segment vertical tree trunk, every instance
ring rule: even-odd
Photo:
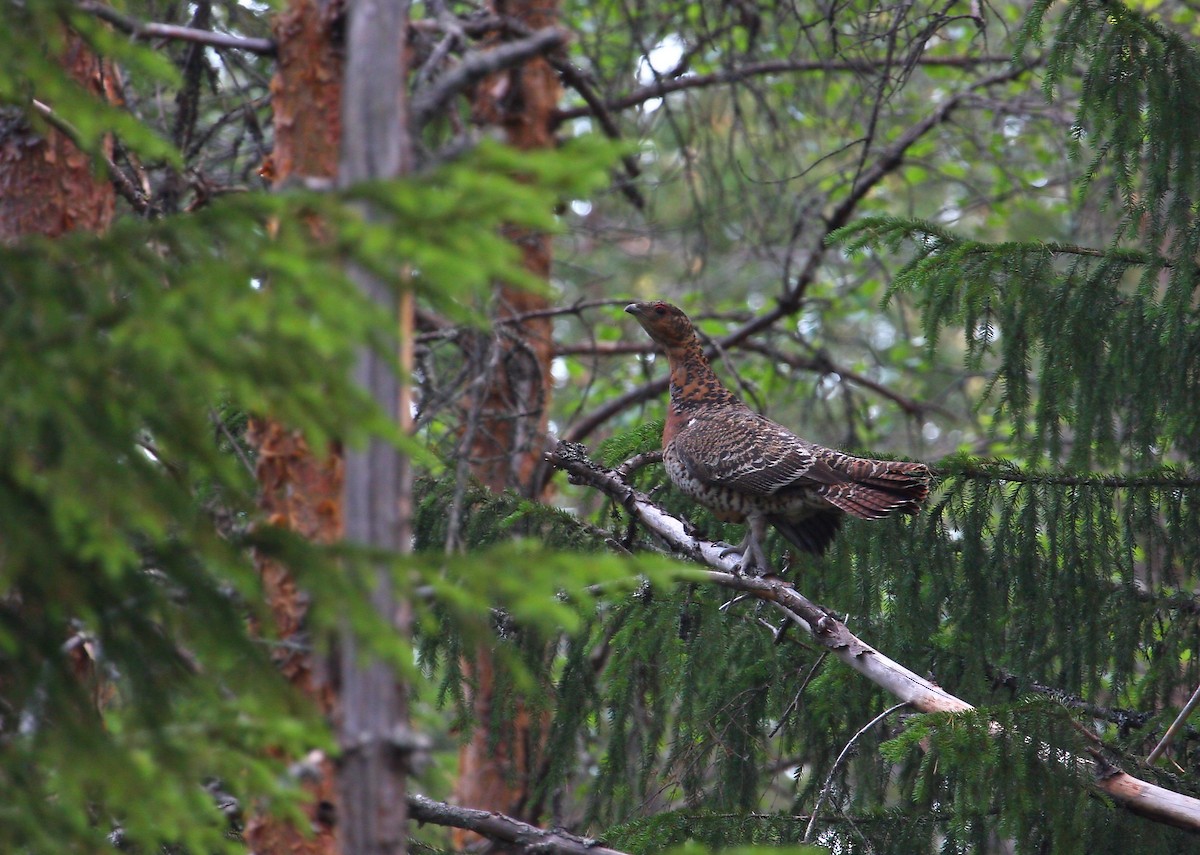
[[[406,777],[415,742],[409,727],[406,693],[392,667],[377,656],[361,654],[357,633],[349,626],[340,636],[340,713],[338,731],[343,755],[339,771],[339,829],[344,850],[351,855],[392,855],[404,852],[407,844]],[[406,99],[408,0],[351,0],[348,31],[346,80],[342,113],[344,132],[338,182],[345,186],[364,180],[394,178],[412,169]],[[374,438],[365,451],[351,452],[347,458],[346,481],[347,541],[406,554],[412,550],[412,475],[409,460],[390,444]],[[408,378],[399,376],[386,356],[364,347],[354,378],[402,428],[409,429],[411,393]],[[391,285],[366,270],[352,269],[351,274],[366,294],[400,320],[401,367],[405,371],[412,362],[412,302],[407,292],[400,300]],[[409,635],[410,612],[394,595],[391,566],[386,562],[371,570],[372,607],[403,636]]]
[[[273,26],[278,47],[277,73],[271,84],[276,146],[263,172],[277,185],[295,176],[333,178],[337,175],[340,140],[343,54],[338,34],[345,12],[343,0],[291,0]],[[322,456],[315,455],[300,434],[266,417],[252,419],[247,439],[257,450],[260,503],[270,524],[285,526],[317,542],[332,543],[343,535],[342,501],[343,469],[341,450],[335,447]],[[274,561],[259,560],[259,571],[280,639],[294,644],[278,647],[275,660],[287,678],[314,701],[325,714],[332,715],[335,699],[323,666],[310,651],[306,623],[309,602],[288,570]],[[308,784],[312,796],[305,809],[310,823],[307,830],[262,814],[251,815],[245,830],[246,843],[259,855],[334,855],[339,851],[332,810],[337,801],[333,766],[327,759],[320,764],[319,776]]]
[[[0,107],[0,244],[12,244],[24,238],[35,236],[55,238],[73,230],[104,232],[113,218],[116,194],[110,182],[98,177],[91,158],[77,147],[65,133],[50,126],[40,133],[29,124],[20,108]],[[76,34],[68,32],[61,63],[71,77],[89,92],[110,102],[116,100],[114,80],[106,64],[92,53]],[[82,631],[65,640],[64,649],[77,679],[89,687],[96,709],[102,709],[112,690],[96,663],[91,642]],[[103,155],[111,156],[112,141],[107,137],[102,144]]]
[[[488,360],[497,367],[481,402],[470,402],[480,417],[469,452],[475,476],[494,490],[513,488],[534,499],[540,488],[538,475],[551,395],[552,321],[547,317],[522,319],[499,327],[499,359]],[[479,646],[472,661],[464,661],[464,672],[472,684],[471,702],[475,720],[481,724],[462,748],[454,798],[462,805],[499,811],[532,823],[539,821],[540,807],[535,801],[533,790],[549,713],[531,713],[527,704],[517,699],[506,733],[490,733],[486,723],[495,721],[495,665],[491,648]],[[478,120],[504,128],[507,143],[526,150],[553,146],[551,116],[562,94],[557,75],[545,59],[536,57],[481,84],[473,107]],[[492,0],[492,10],[499,16],[511,17],[533,30],[557,23],[559,12],[557,0]],[[526,268],[543,278],[549,278],[551,259],[549,236],[514,228],[510,238],[521,247]],[[497,319],[516,318],[549,306],[546,297],[500,283],[497,290]],[[469,832],[457,831],[454,840],[460,848],[476,837]]]
[[[78,148],[65,133],[53,127],[35,132],[17,108],[0,108],[0,243],[11,243],[23,237],[38,235],[55,238],[70,230],[103,231],[108,227],[114,213],[115,193],[110,182],[96,175],[102,173],[87,155]],[[77,35],[68,32],[61,63],[71,76],[88,91],[107,100],[114,100],[114,81],[105,63],[91,52]],[[112,142],[107,138],[103,144],[104,154],[111,156]]]

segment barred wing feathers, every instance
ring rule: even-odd
[[[712,488],[728,490],[749,498],[775,498],[817,496],[839,509],[860,519],[879,519],[896,512],[915,513],[929,491],[929,471],[925,464],[860,458],[805,441],[783,427],[744,407],[704,409],[692,416],[671,440],[675,454],[687,467],[691,476]]]

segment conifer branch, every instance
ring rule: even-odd
[[[595,487],[621,504],[639,522],[671,550],[712,568],[704,574],[712,582],[771,603],[845,664],[921,712],[966,712],[975,708],[894,661],[855,636],[831,611],[807,599],[789,582],[777,576],[749,577],[737,572],[738,559],[726,557],[726,546],[696,537],[687,523],[656,506],[647,495],[631,487],[617,472],[590,460],[583,445],[562,441],[547,456],[548,463],[568,473],[571,482]],[[1151,820],[1200,834],[1200,800],[1134,777],[1112,766],[1097,748],[1088,749],[1090,759],[1046,746],[1042,754],[1047,761],[1071,765],[1082,764],[1092,770],[1095,786],[1123,808]]]
[[[1024,470],[1003,462],[989,463],[968,462],[960,466],[953,459],[935,471],[939,478],[954,477],[969,480],[998,481],[1053,486],[1087,486],[1124,489],[1158,489],[1175,490],[1200,488],[1200,477],[1185,474],[1169,469],[1138,475],[1099,474],[1095,473],[1055,473]]]
[[[410,817],[419,822],[469,830],[495,841],[506,844],[506,848],[542,855],[625,855],[625,853],[604,846],[597,840],[580,837],[561,829],[543,829],[496,812],[467,808],[436,801],[418,794],[410,794],[407,798]]]

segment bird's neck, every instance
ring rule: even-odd
[[[700,406],[741,405],[738,400],[721,382],[714,372],[698,341],[694,339],[688,344],[670,348],[667,352],[670,371],[670,403],[672,413],[680,413]]]

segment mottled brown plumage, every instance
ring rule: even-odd
[[[742,554],[742,571],[760,573],[769,571],[763,548],[768,523],[798,548],[819,555],[828,547],[845,514],[872,521],[897,513],[915,513],[929,493],[930,473],[925,464],[861,458],[811,443],[748,408],[720,382],[707,360],[691,322],[679,308],[664,302],[633,303],[626,308],[668,356],[670,375],[670,403],[663,434],[664,461],[669,477],[679,489],[708,508],[721,520],[749,524],[745,541],[734,549]]]

